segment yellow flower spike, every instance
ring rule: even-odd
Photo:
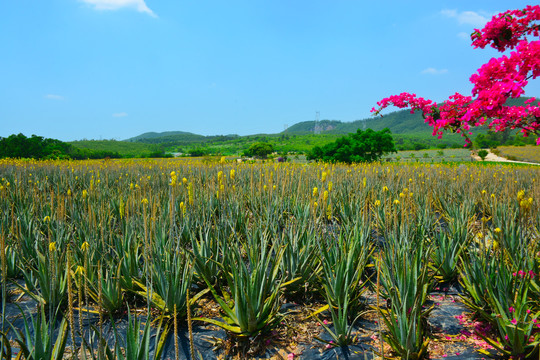
[[[148,199],[147,198],[143,198],[141,201],[141,202],[143,205],[147,205],[148,203]]]
[[[268,190],[267,189],[267,185],[264,185],[263,188],[264,191]]]
[[[329,194],[328,191],[324,191],[323,195],[323,199],[325,203],[326,202],[328,198]]]
[[[49,245],[49,251],[52,252],[56,251],[56,243],[54,242],[50,242]]]
[[[276,189],[276,185],[273,185],[273,190],[275,190]]]
[[[365,188],[367,184],[367,180],[365,176],[363,179],[363,187]]]
[[[186,185],[188,181],[185,177],[182,179],[183,184]]]
[[[389,190],[387,186],[384,186],[382,189],[383,192],[385,192]]]
[[[319,188],[315,187],[314,186],[313,191],[312,193],[313,197],[317,197],[318,195],[318,189]]]
[[[491,194],[490,196],[493,200],[494,199],[496,198],[495,194]]]
[[[494,229],[495,234],[496,233],[500,233],[501,231],[502,230],[498,227]]]
[[[327,177],[327,173],[326,172],[322,172],[321,181],[324,183],[325,182]]]
[[[181,202],[180,204],[180,208],[182,212],[183,215],[187,214],[186,213],[186,208],[184,202]]]
[[[84,267],[79,265],[80,266],[77,266],[75,273],[75,275],[80,275],[84,274],[85,270]]]
[[[400,204],[400,202],[398,199],[394,200],[393,204],[394,203],[396,205]]]
[[[520,190],[517,195],[517,198],[518,202],[522,202],[521,201],[524,197],[525,196],[525,192],[524,190]]]
[[[232,169],[230,171],[230,179],[233,180],[235,179],[235,171],[236,170]]]
[[[45,222],[50,222],[51,218],[50,220],[50,216],[45,216],[43,220]]]
[[[482,190],[481,194],[484,195],[488,192],[486,190]]]
[[[83,190],[82,193],[82,198],[85,199],[86,198],[88,193],[87,194],[87,190]]]
[[[399,195],[400,199],[401,198],[405,197],[405,195],[402,191]]]
[[[170,184],[171,186],[175,186],[177,182],[177,176],[175,172],[176,171],[172,171],[170,174],[171,178],[171,182]]]
[[[223,156],[220,158],[220,164],[225,164],[226,162],[226,158],[227,157]]]
[[[317,202],[314,202],[314,207],[317,208],[318,204]]]
[[[327,207],[326,211],[327,219],[330,220],[331,220],[332,216],[332,209],[330,203]]]
[[[381,205],[381,201],[380,200],[376,200],[374,204],[376,206],[380,206]]]
[[[131,182],[129,186],[130,190],[133,190],[134,186],[133,182],[132,184]]]
[[[190,182],[188,185],[188,196],[189,204],[192,205],[193,205],[194,201],[193,184]]]
[[[329,192],[332,191],[333,184],[332,181],[329,181],[328,186],[328,190]]]

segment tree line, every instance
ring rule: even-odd
[[[120,154],[117,152],[82,149],[77,148],[70,144],[56,139],[46,138],[40,136],[34,135],[27,137],[21,133],[16,135],[14,134],[7,137],[0,137],[0,158],[22,158],[45,159],[91,159],[114,158],[121,158]]]

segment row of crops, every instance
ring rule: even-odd
[[[326,347],[350,345],[358,341],[355,325],[365,316],[377,316],[381,341],[372,344],[372,353],[409,359],[428,358],[432,344],[429,295],[438,284],[462,284],[462,300],[476,318],[492,326],[493,332],[482,334],[494,353],[509,357],[534,356],[540,340],[540,262],[539,229],[540,169],[527,167],[424,164],[369,164],[352,166],[321,164],[238,164],[221,160],[211,164],[188,160],[145,160],[36,162],[4,159],[0,164],[0,245],[3,307],[0,334],[2,355],[41,359],[72,357],[95,359],[126,359],[161,358],[166,341],[174,341],[175,358],[180,358],[177,332],[180,327],[201,324],[220,327],[228,333],[229,355],[252,356],[255,339],[264,339],[286,323],[285,301],[308,307],[317,298],[321,306],[310,312],[309,319],[319,319],[323,331],[333,340]],[[38,304],[31,312],[21,308],[25,320],[16,327],[5,310],[27,297]],[[128,325],[123,336],[105,337],[106,332],[115,334],[114,323],[128,312]],[[212,317],[204,307],[211,303],[220,311]],[[198,349],[191,344],[191,355],[197,359]],[[371,293],[377,301],[367,301]]]

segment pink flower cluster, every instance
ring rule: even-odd
[[[531,134],[540,135],[540,104],[532,97],[522,106],[505,106],[508,98],[517,98],[525,94],[524,88],[531,79],[536,79],[540,74],[540,40],[529,40],[540,36],[540,5],[533,5],[521,10],[510,10],[493,17],[482,30],[476,29],[471,36],[474,48],[484,48],[489,44],[498,51],[513,50],[509,55],[493,58],[481,67],[469,78],[473,85],[472,96],[466,96],[456,93],[440,105],[420,97],[415,94],[403,93],[383,99],[377,103],[379,108],[370,110],[376,114],[391,104],[399,108],[410,108],[412,112],[421,111],[427,123],[434,128],[433,135],[442,136],[444,130],[460,133],[469,141],[467,137],[470,127],[488,124],[489,128],[499,132],[508,129],[520,129],[525,137]],[[540,145],[540,136],[536,144]]]
[[[517,273],[515,272],[512,273],[513,277],[516,277],[523,278],[527,275],[529,275],[531,279],[535,279],[534,278],[536,275],[533,270],[529,270],[528,272],[522,271],[524,270],[519,270]]]
[[[467,340],[472,342],[475,347],[485,349],[494,349],[489,343],[484,340],[484,337],[488,337],[492,329],[492,325],[481,321],[469,321],[464,315],[459,315],[455,316],[459,321],[460,324],[465,326],[474,328],[473,332],[466,330],[460,331],[461,335],[457,335],[455,339],[464,341]],[[453,338],[451,337],[446,337],[447,341]]]

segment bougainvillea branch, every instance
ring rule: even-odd
[[[535,98],[528,99],[523,105],[511,106],[506,105],[508,98],[518,98],[525,94],[524,88],[530,80],[536,79],[540,74],[540,43],[539,39],[540,27],[540,4],[519,10],[510,10],[493,17],[482,30],[475,29],[471,36],[473,48],[484,48],[489,45],[501,52],[512,50],[509,54],[496,58],[481,66],[469,79],[473,84],[472,96],[466,96],[456,93],[441,104],[419,97],[415,94],[403,93],[385,98],[378,102],[379,109],[374,108],[370,110],[377,115],[385,108],[391,105],[401,108],[411,108],[411,113],[421,111],[426,122],[434,128],[433,134],[441,138],[445,130],[460,133],[469,141],[470,127],[486,125],[494,131],[503,131],[509,129],[520,129],[524,136],[534,135],[539,136],[536,144],[540,146],[540,104]]]

